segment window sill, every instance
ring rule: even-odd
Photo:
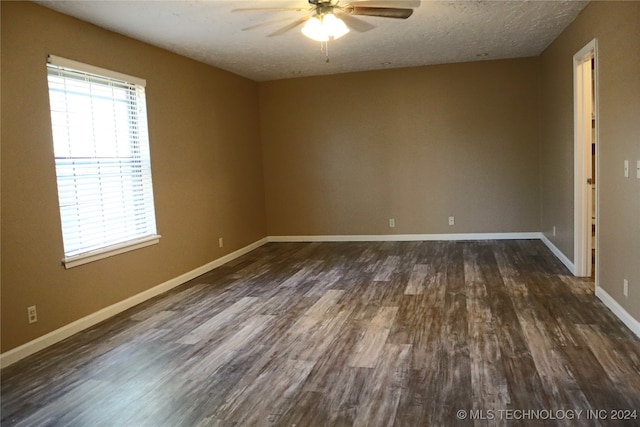
[[[63,266],[68,269],[92,262],[120,254],[156,244],[158,243],[161,237],[160,235],[155,235],[140,239],[134,240],[111,246],[98,250],[64,258],[62,261]]]

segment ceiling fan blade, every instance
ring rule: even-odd
[[[412,15],[413,11],[412,9],[394,8],[362,7],[351,5],[349,14],[353,15],[357,15],[372,16],[390,18],[406,19]]]
[[[275,19],[267,21],[266,21],[253,25],[243,28],[242,27],[242,31],[247,31],[266,26],[285,21],[289,21],[292,17],[286,17],[284,18]]]
[[[359,32],[365,32],[375,28],[375,26],[361,19],[352,16],[346,13],[340,12],[342,13],[336,13],[336,16],[343,20],[346,25],[347,25],[349,29],[352,29]]]
[[[297,8],[240,8],[232,9],[232,12],[264,12],[269,11],[267,12],[284,11],[306,11],[309,9],[307,8],[299,7]]]
[[[305,17],[298,19],[291,23],[283,27],[268,35],[268,37],[271,37],[281,35],[291,30],[307,21],[310,17],[309,16],[305,16]]]
[[[355,0],[349,3],[355,6],[371,7],[406,8],[418,8],[421,4],[421,0]]]

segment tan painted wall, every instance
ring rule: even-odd
[[[295,79],[260,84],[261,126],[264,158],[268,227],[269,235],[324,235],[527,232],[539,230],[539,178],[538,115],[539,100],[538,59],[528,59],[467,63]],[[455,215],[456,226],[448,226],[447,217]],[[388,228],[388,218],[396,219],[396,228]]]
[[[542,119],[541,123],[542,177],[542,230],[569,259],[573,259],[573,82],[572,56],[595,37],[598,41],[599,65],[599,149],[600,161],[596,184],[599,188],[600,202],[599,230],[600,234],[600,286],[637,320],[640,321],[640,179],[635,177],[635,170],[631,169],[631,178],[623,177],[623,160],[628,159],[633,166],[640,158],[640,1],[626,2],[591,2],[576,19],[550,46],[541,56],[542,82]],[[623,296],[623,278],[629,279],[629,298]],[[559,233],[555,239],[550,235],[553,224],[558,226]]]
[[[6,351],[98,310],[171,279],[262,238],[266,235],[258,112],[258,84],[248,80],[82,22],[27,2],[2,2],[1,52],[2,172],[2,352]],[[138,76],[147,79],[147,98],[153,178],[158,230],[163,237],[158,245],[66,270],[59,264],[63,256],[50,125],[45,62],[49,53]],[[27,325],[26,306],[37,305],[39,322]],[[224,237],[225,247],[218,249],[218,236]]]

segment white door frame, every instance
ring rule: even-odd
[[[595,121],[596,170],[600,169],[598,165],[599,160],[598,151],[599,146],[598,135],[598,65],[597,40],[595,38],[573,56],[574,98],[574,258],[575,276],[586,277],[591,275],[592,264],[591,260],[592,256],[591,228],[592,220],[592,188],[588,181],[592,176],[592,151],[591,147],[592,129],[592,113]],[[600,186],[596,184],[596,239],[595,246],[598,247],[599,198],[598,193]],[[592,80],[591,59],[594,59],[593,80],[596,86],[592,88]],[[596,250],[596,267],[599,263],[599,251]],[[599,281],[597,277],[600,269],[596,268],[596,287]]]

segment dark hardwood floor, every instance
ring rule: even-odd
[[[540,241],[336,243],[271,243],[190,282],[2,370],[2,426],[299,426],[608,425],[640,426],[640,341],[594,296],[592,280],[573,278]]]

